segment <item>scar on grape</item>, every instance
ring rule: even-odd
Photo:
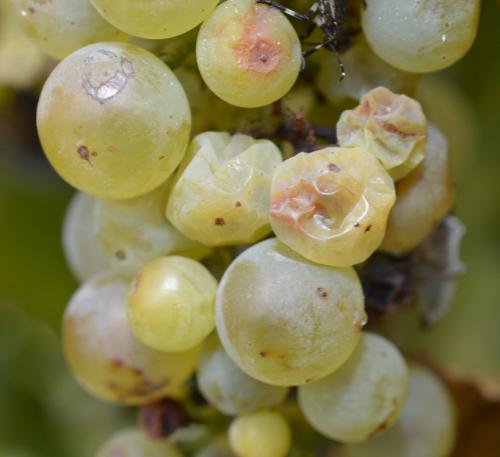
[[[328,296],[328,292],[322,287],[318,287],[316,290],[317,295],[322,298],[327,298]]]
[[[126,257],[126,253],[122,250],[119,250],[115,252],[115,257],[119,260],[125,260],[127,256]]]
[[[226,223],[224,218],[220,217],[219,217],[215,219],[215,225],[220,226],[224,226]]]

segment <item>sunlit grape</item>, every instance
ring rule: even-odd
[[[413,365],[410,369],[410,376],[409,395],[400,417],[392,428],[379,436],[360,444],[347,445],[340,456],[345,457],[386,457],[390,456],[405,457],[448,457],[453,447],[455,436],[455,416],[452,400],[446,388],[436,376],[429,370],[421,366]]]
[[[408,372],[405,361],[395,346],[380,336],[369,333],[363,333],[360,342],[347,362],[335,372],[319,381],[299,388],[299,402],[306,417],[311,424],[324,435],[341,442],[359,442],[367,440],[391,427],[397,418],[406,398],[408,379]]]
[[[43,148],[49,160],[59,174],[72,185],[85,192],[107,198],[131,198],[150,191],[166,180],[181,160],[188,142],[190,127],[190,111],[184,91],[171,71],[158,59],[148,52],[134,45],[115,43],[100,43],[85,47],[70,55],[57,66],[45,84],[39,100],[37,115],[38,131]]]
[[[287,455],[291,445],[291,432],[288,424],[283,416],[279,413],[266,410],[262,410],[257,412],[239,417],[232,422],[229,429],[229,439],[232,450],[236,453],[237,457],[284,457]]]
[[[84,284],[73,296],[63,317],[63,347],[67,361],[75,377],[85,389],[101,399],[127,405],[146,404],[174,392],[191,374],[196,366],[197,350],[175,353],[160,352],[146,347],[134,338],[129,327],[126,312],[126,297],[128,285],[126,281],[112,274],[103,274]]]
[[[479,15],[480,0],[364,0],[362,15],[363,30],[369,44],[380,57],[393,66],[410,72],[423,73],[440,70],[456,62],[469,50],[475,38]]]
[[[168,440],[153,440],[145,435],[141,430],[131,428],[116,433],[109,438],[98,450],[95,457],[182,457],[180,451]]]
[[[128,317],[133,333],[144,344],[157,350],[174,352],[188,350],[199,345],[215,327],[215,316],[214,305],[217,282],[203,265],[191,259],[178,256],[169,256],[156,259],[146,264],[133,280],[128,296]]]
[[[143,266],[146,262],[163,255],[178,254],[198,259],[203,257],[209,253],[209,249],[184,237],[165,217],[164,212],[169,191],[168,183],[142,196],[131,199],[121,200],[112,200],[96,199],[95,218],[96,228],[94,232],[107,262],[113,269],[129,276],[135,275]]]
[[[99,244],[96,239],[96,226],[94,214],[95,210],[96,199],[82,193],[77,192],[72,199],[66,211],[62,232],[63,237],[62,241],[66,262],[76,278],[81,281],[87,280],[98,273],[104,271],[108,266],[106,260]]]
[[[337,124],[337,132],[339,145],[343,147],[363,147],[376,156],[384,167],[395,180],[401,179],[422,162],[425,156],[427,137],[427,120],[419,103],[415,100],[404,95],[397,95],[385,88],[378,87],[365,94],[360,103],[355,109],[344,111]]]
[[[381,248],[386,251],[395,255],[403,255],[418,246],[433,230],[450,210],[454,199],[454,190],[450,172],[447,140],[437,128],[429,126],[426,157],[421,165],[397,183],[396,188],[397,199],[389,217],[386,234]]]
[[[111,23],[121,30],[135,36],[155,39],[175,37],[191,30],[208,17],[220,0],[150,0],[146,1],[128,0],[90,0],[100,13]]]
[[[352,268],[334,268],[311,263],[274,239],[269,239],[249,248],[236,258],[226,272],[220,284],[217,295],[216,308],[217,331],[228,354],[241,369],[251,376],[269,384],[287,386],[310,383],[331,373],[346,361],[358,342],[360,331],[366,320],[362,291],[357,275]]]
[[[366,260],[379,246],[384,236],[388,214],[395,201],[395,193],[393,181],[374,156],[363,148],[339,148],[330,147],[311,153],[301,153],[280,164],[274,173],[272,182],[270,219],[272,228],[278,239],[309,260],[327,265],[338,266],[350,266]]]
[[[270,140],[256,140],[249,136],[237,134],[231,137],[228,133],[208,132],[195,137],[177,175],[168,201],[167,214],[168,218],[183,234],[208,246],[217,246],[235,244],[252,243],[262,238],[271,231],[268,219],[270,200],[271,175],[274,169],[281,161],[280,150]]]
[[[287,394],[288,389],[281,387],[265,384],[249,376],[238,368],[227,354],[214,334],[205,344],[200,355],[197,372],[197,380],[199,388],[205,398],[222,413],[230,415],[244,414],[281,403]]]
[[[197,44],[197,58],[199,69],[204,80],[214,93],[228,103],[247,108],[267,105],[279,99],[289,91],[297,79],[301,64],[301,45],[296,32],[286,17],[276,9],[260,4],[256,4],[255,0],[228,0],[219,6],[216,10],[201,27]]]
[[[128,39],[127,35],[114,27],[103,19],[88,0],[52,0],[48,1],[34,0],[10,0],[25,31],[47,54],[59,59],[63,58],[72,52],[86,45],[100,41],[123,40]]]

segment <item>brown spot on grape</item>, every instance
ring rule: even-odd
[[[307,384],[312,382],[314,379],[315,378],[308,378],[303,381]]]
[[[115,257],[119,260],[121,261],[126,260],[127,257],[125,252],[123,250],[119,250],[115,252]]]
[[[235,207],[239,207],[238,208],[242,206],[242,203],[240,201],[236,201],[235,203]]]
[[[359,228],[360,226],[360,222],[356,222],[354,225],[355,228]]]
[[[166,157],[163,155],[159,157],[159,160],[162,160]]]
[[[341,171],[340,167],[339,167],[335,164],[334,163],[330,163],[328,166],[328,169],[333,172],[339,172]]]
[[[327,298],[328,296],[328,292],[322,287],[318,287],[316,290],[316,294],[321,298]]]
[[[269,353],[266,351],[261,351],[260,350],[259,355],[264,358],[268,356]]]
[[[157,403],[141,407],[139,410],[139,423],[147,435],[154,439],[158,439],[167,438],[179,428],[188,424],[188,418],[180,403],[170,399],[164,399]]]
[[[224,226],[226,223],[224,218],[220,217],[219,217],[215,219],[215,225],[220,226]]]
[[[119,369],[124,366],[124,361],[118,358],[114,358],[111,360],[111,364],[114,369]]]
[[[77,151],[81,159],[86,161],[90,163],[90,152],[87,146],[83,145],[82,145],[78,147]]]
[[[365,233],[369,232],[371,230],[372,226],[372,224],[370,224],[366,227],[365,232]]]
[[[28,8],[30,9],[28,9],[31,14],[35,14],[36,12],[35,8],[31,7]]]

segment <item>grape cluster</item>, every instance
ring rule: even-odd
[[[62,60],[49,75],[39,96],[37,128],[46,156],[60,176],[78,190],[67,211],[63,227],[63,243],[68,265],[81,283],[63,317],[62,344],[69,367],[84,389],[107,402],[151,408],[158,410],[138,428],[118,432],[99,449],[96,457],[311,457],[447,457],[454,442],[454,410],[448,393],[434,372],[408,359],[369,322],[378,318],[367,306],[375,299],[405,295],[370,277],[381,255],[391,265],[408,258],[416,259],[453,207],[454,195],[447,138],[428,120],[414,94],[421,74],[439,70],[464,56],[476,34],[479,0],[367,0],[351,6],[336,21],[335,41],[324,44],[326,49],[304,61],[301,37],[311,25],[286,16],[292,8],[302,11],[312,6],[313,26],[332,19],[325,8],[337,1],[284,1],[286,8],[252,0],[54,0],[11,0],[11,10],[47,54]],[[311,38],[324,41],[324,28],[316,27]],[[348,73],[341,82],[338,58]],[[175,421],[178,409],[187,420]]]

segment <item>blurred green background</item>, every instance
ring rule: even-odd
[[[99,443],[113,431],[134,420],[130,410],[106,405],[91,398],[78,387],[66,371],[58,342],[60,319],[67,301],[77,285],[64,263],[60,240],[63,214],[72,192],[50,169],[36,140],[34,110],[36,95],[29,91],[10,91],[4,81],[0,91],[0,457],[90,457]],[[474,381],[490,394],[500,396],[500,114],[500,17],[498,4],[492,0],[484,1],[478,37],[473,48],[463,60],[446,71],[424,78],[418,93],[431,120],[444,130],[451,142],[457,191],[456,213],[467,225],[462,256],[467,266],[467,273],[461,278],[451,313],[430,331],[405,334],[404,343],[408,350],[425,351],[437,365]],[[8,69],[2,68],[0,74],[5,75]]]

